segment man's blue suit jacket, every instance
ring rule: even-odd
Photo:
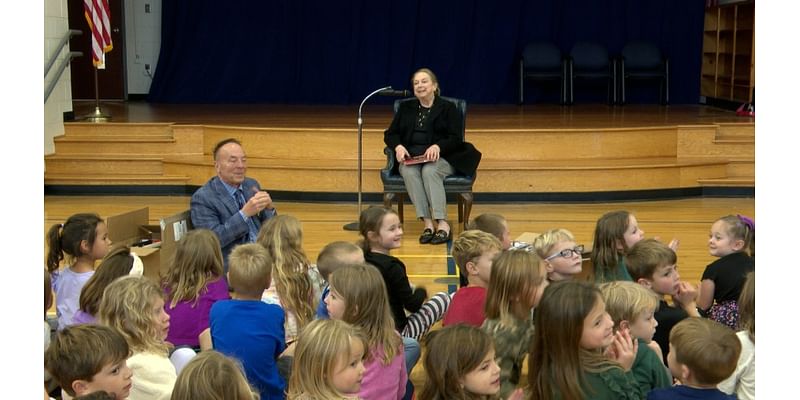
[[[249,243],[248,232],[248,225],[239,213],[239,208],[232,196],[230,195],[219,177],[215,176],[193,194],[190,203],[192,225],[195,229],[199,228],[210,229],[216,234],[220,241],[225,268],[227,273],[228,255],[237,244]],[[256,180],[246,177],[241,186],[247,202],[261,187]],[[276,210],[265,210],[251,218],[259,230],[264,222],[276,214]]]

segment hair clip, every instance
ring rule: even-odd
[[[753,231],[755,230],[755,226],[754,222],[755,221],[750,218],[742,215],[737,214],[737,216],[749,229]]]

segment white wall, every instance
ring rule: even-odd
[[[44,66],[56,50],[60,54],[44,82],[43,88],[47,87],[54,79],[58,78],[56,86],[44,106],[44,155],[52,154],[54,150],[53,137],[64,134],[63,117],[64,112],[72,111],[72,99],[70,75],[70,67],[66,68],[59,78],[57,74],[57,68],[60,61],[64,59],[69,52],[68,46],[63,46],[62,50],[56,48],[63,36],[68,30],[68,21],[67,0],[44,0],[44,57],[41,71],[45,70]]]
[[[126,63],[127,69],[127,94],[148,94],[153,74],[154,75],[160,49],[161,23],[161,6],[162,0],[125,0],[125,13]]]

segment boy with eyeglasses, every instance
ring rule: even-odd
[[[533,247],[539,257],[543,260],[547,274],[547,278],[551,283],[566,280],[572,280],[574,277],[582,272],[582,254],[584,250],[584,245],[576,245],[575,239],[572,233],[565,229],[552,229],[541,234],[534,240]]]
[[[692,284],[680,280],[680,276],[677,271],[677,255],[669,246],[654,239],[644,239],[631,247],[626,256],[626,266],[633,281],[655,292],[659,297],[659,307],[654,315],[658,323],[653,339],[658,343],[665,363],[669,350],[669,336],[673,326],[682,320],[690,316],[700,316],[696,306],[697,290]],[[665,296],[670,296],[674,304],[670,305],[666,300]]]
[[[453,299],[441,324],[445,326],[463,323],[474,326],[480,327],[485,319],[484,308],[492,267],[493,261],[501,251],[501,243],[494,235],[478,230],[468,230],[461,233],[452,245],[452,256],[457,265],[462,276],[466,276],[468,284],[460,289],[453,295]]]

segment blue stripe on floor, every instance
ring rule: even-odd
[[[447,257],[447,275],[454,275],[458,276],[455,260],[451,257]],[[450,284],[448,287],[448,293],[452,293],[456,291],[458,287],[454,284]],[[446,252],[447,250],[447,255],[451,255],[452,244],[452,240],[447,242]]]

